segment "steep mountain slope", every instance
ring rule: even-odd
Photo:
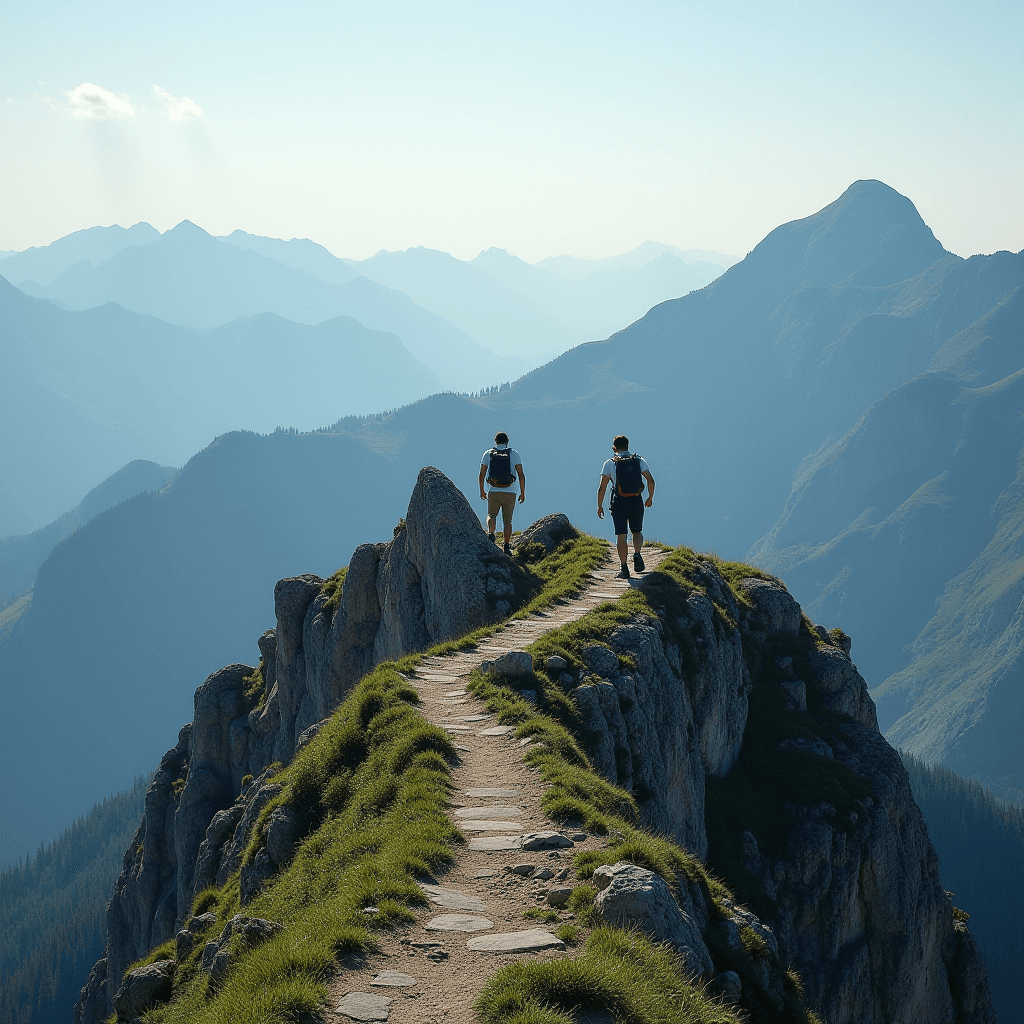
[[[409,353],[395,336],[369,330],[350,318],[335,318],[317,326],[295,324],[270,314],[228,324],[205,336],[109,304],[87,311],[63,311],[26,295],[0,279],[0,345],[5,367],[0,389],[0,536],[27,533],[60,516],[85,492],[130,460],[146,457],[178,465],[224,430],[244,428],[268,431],[283,423],[313,429],[335,419],[340,408],[363,413],[416,399],[439,389],[439,379]]]
[[[358,1020],[351,994],[370,984],[415,986],[416,1002],[390,1006],[396,1020],[573,1021],[584,1004],[597,1019],[628,1019],[640,1024],[814,1024],[819,1013],[832,1024],[995,1022],[984,965],[940,882],[936,858],[899,757],[880,737],[867,687],[849,657],[849,638],[810,624],[780,582],[744,565],[702,559],[688,548],[651,552],[653,572],[608,594],[610,557],[560,515],[557,538],[536,523],[533,565],[497,553],[467,501],[442,474],[428,466],[420,472],[401,527],[387,544],[360,545],[342,582],[305,574],[275,584],[276,627],[261,634],[259,666],[230,665],[212,674],[196,692],[193,717],[161,760],[108,909],[106,946],[76,1004],[75,1024],[100,1024],[113,1008],[126,1023],[148,1008],[154,1021],[256,1024],[325,1016],[340,995],[339,1013]],[[502,623],[526,591],[545,603],[544,613]],[[556,871],[566,886],[525,893],[518,875],[550,880]],[[501,962],[528,938],[548,956]],[[523,932],[519,912],[563,927]],[[430,903],[489,916],[437,916]],[[487,797],[514,800],[523,806],[472,806]],[[474,627],[487,629],[487,644],[467,642]],[[551,604],[554,585],[573,599]]]
[[[145,793],[151,778],[139,778],[129,789],[99,802],[90,812],[26,862],[0,873],[0,912],[4,926],[0,931],[0,1019],[7,1024],[66,1024],[71,1019],[83,978],[105,948],[105,911],[124,851],[144,810]]]
[[[42,247],[34,247],[10,254],[3,262],[3,275],[16,286],[28,280],[44,286],[71,267],[83,261],[93,266],[106,261],[122,249],[147,244],[159,238],[160,233],[148,223],[140,222],[127,229],[114,225],[107,227],[95,227],[74,232]]]
[[[655,308],[641,321],[604,342],[583,345],[504,390],[478,399],[439,394],[387,416],[339,421],[328,435],[227,435],[193,459],[164,493],[105,513],[54,552],[42,569],[20,633],[0,650],[0,681],[27,723],[0,754],[24,805],[3,815],[5,823],[24,821],[24,829],[10,840],[12,852],[56,832],[67,819],[146,768],[146,751],[170,744],[169,723],[186,716],[191,689],[214,665],[247,658],[252,634],[268,614],[264,594],[295,563],[325,576],[346,562],[357,542],[389,536],[420,467],[435,464],[473,496],[480,452],[501,427],[524,456],[528,485],[524,514],[533,517],[564,508],[578,523],[597,525],[594,508],[597,477],[612,436],[622,429],[651,464],[659,489],[647,525],[649,535],[738,555],[769,531],[790,490],[789,482],[806,453],[849,428],[863,408],[927,365],[944,342],[983,316],[1014,288],[995,257],[964,261],[943,252],[908,200],[877,182],[863,182],[820,213],[777,229],[744,261],[706,289]],[[160,710],[144,729],[74,778],[55,821],[34,820],[33,796],[62,772],[58,760],[29,774],[19,757],[20,744],[60,748],[58,757],[77,764],[98,734],[109,736],[150,704]],[[74,663],[81,683],[74,691],[98,694],[99,704],[81,703],[80,719],[35,726],[35,709],[66,690],[65,666]],[[166,648],[167,623],[189,642]]]
[[[165,467],[141,459],[128,464],[89,492],[76,507],[65,513],[53,522],[31,534],[0,539],[0,608],[31,587],[39,567],[57,543],[92,519],[95,515],[141,492],[158,490],[170,481],[177,472],[176,467]]]
[[[1015,668],[1023,647],[1010,613],[1018,601],[1014,556],[1020,534],[1019,461],[1024,442],[1020,411],[1024,397],[1024,253],[970,259],[962,268],[975,282],[1003,280],[1008,291],[983,315],[949,338],[936,353],[927,370],[873,403],[844,435],[809,458],[796,477],[783,514],[766,537],[751,549],[750,557],[787,577],[815,615],[831,619],[869,639],[861,662],[876,685],[880,719],[891,740],[909,751],[996,786],[1020,786],[1024,778],[1015,725],[1024,711],[1024,699]]]
[[[996,799],[979,784],[962,778],[944,767],[929,765],[910,755],[903,755],[916,801],[920,807],[939,858],[943,884],[954,893],[956,905],[970,915],[970,929],[985,960],[995,1005],[1001,1024],[1021,1024],[1024,1020],[1024,1007],[1020,999],[1020,966],[1024,959],[1024,811]]]
[[[59,300],[74,309],[85,309],[113,301],[126,308],[195,328],[209,328],[240,317],[252,317],[269,311],[294,322],[313,325],[338,316],[351,316],[368,328],[396,334],[414,356],[440,376],[446,386],[472,389],[498,382],[505,367],[503,361],[440,318],[416,305],[405,295],[364,279],[328,284],[304,270],[294,269],[255,251],[219,241],[186,220],[150,244],[123,251],[96,267],[84,263],[74,266],[43,288],[23,281],[22,289],[40,297]],[[528,367],[525,360],[517,364],[519,373]]]

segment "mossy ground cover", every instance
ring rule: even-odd
[[[449,768],[456,754],[444,731],[426,722],[415,709],[418,697],[388,662],[361,680],[324,728],[275,779],[284,789],[275,804],[285,803],[297,810],[305,836],[293,860],[243,912],[279,922],[286,927],[274,939],[250,951],[239,951],[223,987],[214,993],[198,967],[203,941],[216,937],[233,914],[241,912],[237,874],[222,889],[208,890],[196,897],[194,912],[214,911],[218,920],[176,972],[174,1000],[146,1014],[146,1020],[195,1024],[258,1024],[316,1019],[327,993],[326,982],[340,955],[364,953],[376,947],[375,933],[414,919],[410,908],[426,901],[415,880],[450,862],[461,837],[447,816]],[[152,951],[145,962],[174,956],[173,942]]]

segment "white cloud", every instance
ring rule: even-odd
[[[159,86],[153,85],[152,90],[155,96],[165,104],[167,115],[171,121],[183,122],[203,117],[203,110],[190,97],[175,97]]]
[[[73,90],[65,91],[71,106],[70,112],[73,117],[98,120],[133,116],[135,112],[125,93],[120,97],[93,83],[83,83]]]

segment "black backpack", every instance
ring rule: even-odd
[[[509,449],[502,450],[492,449],[490,453],[489,469],[487,481],[491,486],[506,487],[513,483],[510,453]]]
[[[640,464],[640,457],[634,454],[623,456],[615,456],[613,460],[615,462],[617,494],[622,497],[635,497],[641,495],[644,485]]]

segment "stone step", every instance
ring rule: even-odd
[[[491,806],[478,807],[460,807],[453,812],[455,817],[460,818],[482,819],[516,817],[524,813],[519,806]]]
[[[511,933],[501,933],[475,937],[467,941],[467,948],[476,952],[513,953],[555,949],[561,950],[565,948],[564,942],[553,934],[542,929],[530,929]]]
[[[486,930],[493,927],[493,922],[483,917],[463,914],[445,914],[433,919],[424,926],[425,930],[432,931],[451,931],[472,932]]]
[[[448,909],[464,911],[486,911],[486,904],[478,897],[471,894],[465,894],[443,887],[431,884],[421,883],[421,887],[427,895],[430,902]]]

